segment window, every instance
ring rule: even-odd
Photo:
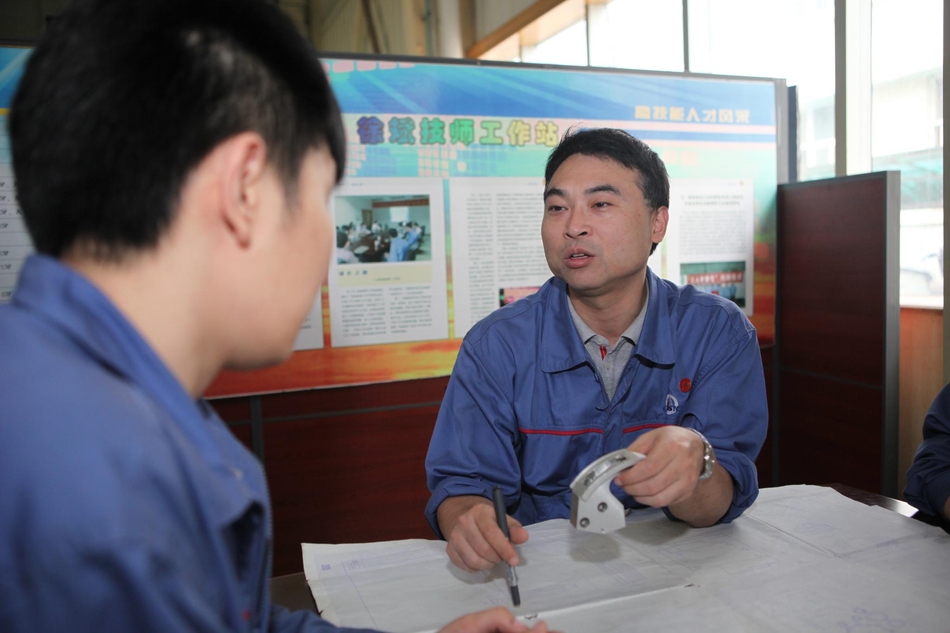
[[[873,0],[871,18],[871,66],[872,82],[871,105],[871,149],[873,170],[901,170],[901,215],[900,276],[902,305],[942,307],[943,295],[943,77],[943,0],[915,0],[912,11],[901,0]]]
[[[797,86],[799,107],[799,181],[834,176],[835,166],[834,96],[835,86],[835,37],[833,0],[784,0],[780,2],[757,0],[689,0],[689,71],[733,75],[785,78],[788,86]]]
[[[587,66],[588,62],[587,23],[586,18],[587,12],[585,0],[565,0],[481,56],[481,59],[549,64]]]
[[[521,48],[521,61],[533,63],[586,66],[588,61],[587,56],[587,23],[585,19],[580,19],[562,30],[532,46],[523,44]]]
[[[901,304],[943,307],[943,0],[871,0],[871,164],[873,170],[901,170]],[[688,0],[688,65],[690,72],[782,78],[798,92],[798,180],[808,180],[835,176],[835,0]],[[685,67],[683,52],[682,0],[611,0],[605,3],[568,0],[499,47],[492,59],[516,59],[530,62],[583,65],[589,60],[590,65],[650,70],[682,71]]]
[[[580,65],[680,72],[684,71],[682,0],[612,0],[606,3],[566,0],[531,24],[481,56],[482,59],[550,64]]]
[[[590,50],[591,66],[683,72],[684,68],[682,0],[613,0],[605,5],[591,4],[587,6],[590,23]]]

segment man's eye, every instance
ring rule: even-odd
[[[564,207],[559,205],[549,205],[547,208],[548,212],[556,212],[560,211],[564,209]]]

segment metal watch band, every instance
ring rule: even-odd
[[[712,475],[716,461],[714,451],[712,446],[702,433],[695,429],[691,428],[691,430],[698,435],[704,444],[703,465],[703,469],[698,479],[700,481],[704,481],[710,478]]]

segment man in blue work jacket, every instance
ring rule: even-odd
[[[0,307],[0,631],[7,633],[144,633],[337,631],[337,627],[310,612],[292,613],[270,602],[271,510],[263,469],[200,396],[222,367],[250,368],[286,359],[329,266],[334,229],[327,209],[328,197],[344,172],[345,139],[340,112],[315,52],[277,8],[257,0],[76,0],[55,20],[30,58],[13,103],[9,129],[20,205],[37,253],[24,263],[11,304]],[[456,620],[446,632],[526,631],[510,612],[499,608]]]
[[[935,516],[942,520],[944,525],[950,525],[950,384],[947,384],[935,398],[925,418],[922,431],[923,439],[916,452],[914,460],[907,473],[907,483],[903,495],[907,501],[925,513]]]
[[[667,232],[670,182],[661,159],[641,141],[620,130],[596,129],[570,132],[551,153],[545,171],[544,211],[541,232],[547,262],[554,275],[537,293],[494,312],[471,329],[463,342],[432,436],[426,463],[431,498],[425,512],[434,531],[448,541],[447,552],[454,563],[465,570],[488,569],[503,560],[515,566],[518,554],[498,528],[491,500],[492,487],[501,486],[506,499],[512,543],[528,540],[523,525],[570,515],[570,482],[591,461],[620,447],[644,454],[646,459],[620,475],[618,493],[627,508],[654,506],[696,528],[731,521],[753,502],[758,493],[755,460],[766,435],[768,415],[763,372],[755,329],[736,305],[722,298],[660,279],[647,267],[648,258]]]

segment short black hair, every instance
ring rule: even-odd
[[[629,169],[637,171],[638,176],[638,184],[647,203],[653,211],[669,206],[669,194],[670,188],[669,177],[664,163],[656,153],[640,140],[623,130],[612,128],[596,128],[592,129],[569,129],[558,145],[550,154],[545,167],[545,182],[549,183],[562,163],[574,154],[610,159]],[[651,250],[651,255],[657,246],[655,242]]]
[[[336,243],[338,248],[343,248],[347,243],[349,239],[347,233],[343,231],[337,231]]]
[[[289,198],[294,198],[304,158],[310,149],[326,146],[336,163],[338,183],[345,170],[345,139],[339,108],[315,51],[280,10],[261,0],[74,0],[50,26],[30,58],[12,105],[9,127],[18,197],[36,250],[57,258],[79,246],[98,259],[119,260],[126,252],[154,247],[172,222],[187,175],[219,144],[240,132],[259,132],[267,146],[269,163],[277,170]]]

